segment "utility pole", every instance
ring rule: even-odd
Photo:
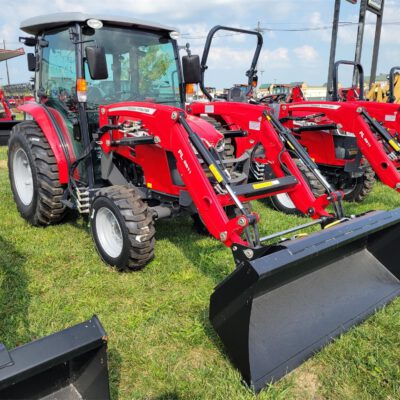
[[[262,34],[263,34],[263,31],[265,31],[261,28],[260,21],[258,21],[257,26],[255,29],[256,31]]]
[[[367,0],[361,0],[360,9],[357,38],[356,43],[355,55],[354,62],[360,64],[361,60],[363,40],[367,8]],[[357,86],[358,78],[358,69],[354,67],[352,84],[354,88]]]
[[[10,80],[9,73],[8,64],[7,60],[5,60],[6,70],[7,76],[7,80],[9,86],[10,84]],[[4,50],[6,50],[6,46],[4,38],[3,40],[3,46]]]
[[[372,62],[371,66],[370,83],[369,81],[370,88],[373,82],[375,82],[379,50],[380,41],[382,26],[383,15],[384,5],[384,0],[382,0],[379,10],[374,10],[372,6],[369,11],[371,11],[377,15],[377,19],[375,33]]]
[[[332,32],[329,65],[328,69],[327,90],[327,94],[326,99],[331,100],[332,98],[333,70],[336,54],[337,41],[340,10],[340,4],[341,0],[335,0],[334,13]]]

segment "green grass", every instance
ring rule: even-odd
[[[234,268],[230,251],[213,239],[195,234],[192,230],[190,219],[183,218],[157,224],[156,258],[141,273],[121,274],[103,264],[96,253],[87,227],[83,219],[45,228],[35,228],[28,225],[18,214],[12,198],[6,166],[6,149],[2,147],[0,154],[0,339],[10,348],[62,329],[97,314],[109,335],[109,363],[112,399],[266,399],[400,399],[400,301],[395,301],[363,324],[347,333],[285,378],[264,390],[259,396],[255,396],[241,384],[239,373],[230,364],[208,320],[209,297],[215,285]],[[390,209],[400,205],[399,195],[379,183],[363,205],[346,204],[348,213],[358,213],[372,209]],[[301,218],[284,216],[258,203],[255,209],[261,214],[263,234],[308,221]]]

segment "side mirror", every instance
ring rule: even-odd
[[[37,42],[38,42],[36,37],[19,37],[19,42],[23,43],[25,46],[34,47],[36,46]]]
[[[35,54],[31,53],[27,53],[27,56],[28,70],[32,72],[36,71],[36,58]]]
[[[85,53],[88,64],[89,70],[90,75],[92,80],[108,79],[108,74],[107,65],[104,47],[88,46],[85,49]]]
[[[200,83],[201,79],[200,59],[198,55],[182,56],[182,61],[183,75],[185,84],[195,84]]]

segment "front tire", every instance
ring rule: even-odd
[[[103,261],[112,266],[116,267],[120,270],[128,271],[141,270],[144,266],[154,258],[155,234],[153,216],[147,205],[141,199],[135,188],[126,186],[112,186],[99,190],[92,204],[90,216],[92,236],[97,250]]]
[[[57,163],[48,141],[37,123],[33,121],[24,121],[14,126],[11,133],[8,146],[8,169],[12,192],[18,210],[22,217],[35,226],[50,225],[61,221],[66,213],[66,208],[61,202],[65,188],[59,182],[59,176]]]
[[[375,177],[375,173],[369,164],[368,164],[363,175],[359,178],[357,180],[354,186],[350,191],[345,189],[345,193],[344,200],[351,202],[357,202],[359,203],[365,200],[365,199],[371,192],[376,181]]]

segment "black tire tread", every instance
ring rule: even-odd
[[[355,202],[359,203],[364,201],[366,197],[370,194],[376,182],[375,173],[371,166],[368,164],[362,177],[360,178],[361,182],[357,183],[354,190],[344,196],[344,200],[351,202]]]
[[[312,172],[300,159],[294,157],[294,161],[299,170],[300,170],[306,179],[315,197],[317,198],[321,196],[325,193],[325,189],[324,187],[318,180]]]
[[[136,271],[144,268],[154,257],[155,237],[155,231],[153,215],[147,204],[143,201],[135,188],[131,186],[124,186],[112,186],[100,189],[97,193],[96,197],[101,196],[105,197],[113,201],[118,208],[125,222],[128,233],[131,246],[129,253],[128,261],[125,266],[118,266],[120,270],[129,271]],[[138,241],[137,238],[138,235],[144,235],[144,240]]]
[[[36,209],[34,214],[29,221],[33,226],[45,226],[59,222],[65,217],[66,211],[66,207],[61,202],[65,188],[60,183],[57,162],[53,152],[44,134],[38,124],[34,121],[24,121],[14,126],[10,135],[9,144],[13,139],[13,135],[21,135],[25,136],[29,148],[33,159],[36,172],[38,187],[38,199]],[[9,164],[10,181],[11,179],[11,169]]]

